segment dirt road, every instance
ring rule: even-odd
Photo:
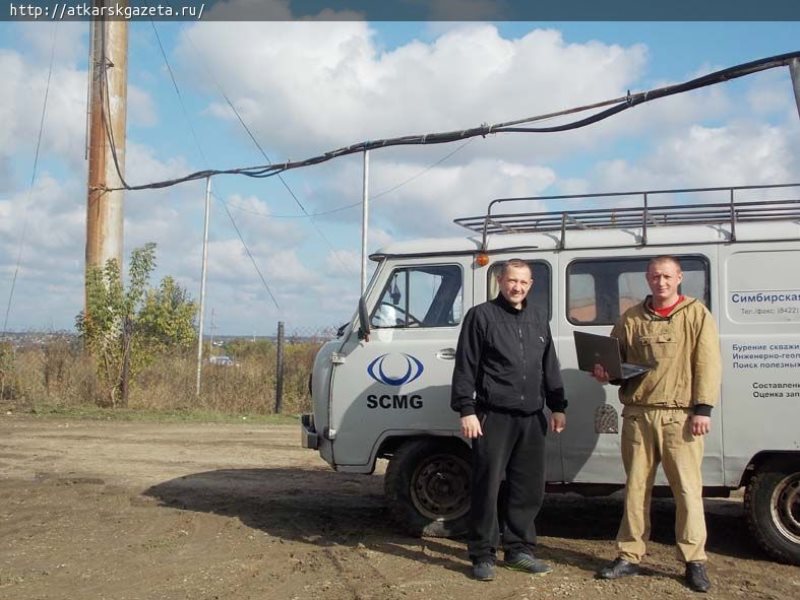
[[[618,497],[591,499],[550,495],[540,518],[540,555],[555,565],[554,573],[538,578],[500,569],[496,582],[482,583],[470,580],[462,542],[404,537],[388,520],[382,493],[382,477],[333,473],[313,452],[301,449],[296,426],[131,423],[47,420],[0,415],[0,600],[107,600],[381,599],[494,599],[587,598],[602,600],[694,597],[681,583],[682,566],[674,559],[671,500],[654,502],[654,538],[647,561],[648,575],[619,582],[596,581],[592,576],[598,566],[613,556],[613,540],[622,506]],[[710,572],[714,585],[709,598],[800,598],[800,568],[769,562],[749,538],[738,500],[708,500]]]

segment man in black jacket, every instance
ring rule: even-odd
[[[536,543],[535,520],[543,500],[545,479],[545,437],[548,425],[544,412],[545,403],[551,412],[549,426],[552,431],[561,432],[566,425],[565,409],[567,405],[558,362],[546,315],[528,304],[526,297],[533,284],[531,268],[524,261],[513,258],[505,264],[498,278],[500,293],[497,298],[474,307],[466,315],[459,338],[452,384],[451,407],[461,415],[461,433],[472,442],[472,484],[468,552],[473,565],[473,576],[478,580],[489,581],[495,578],[496,551],[500,541],[500,525],[498,521],[498,496],[501,482],[505,477],[506,491],[501,502],[504,566],[542,576],[552,570],[550,566],[534,557],[533,549]]]

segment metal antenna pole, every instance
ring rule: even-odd
[[[203,347],[203,331],[205,303],[206,273],[207,275],[207,257],[210,206],[211,188],[211,178],[207,177],[205,201],[204,230],[202,260],[200,301],[199,314],[198,337],[197,363],[196,384],[196,396],[200,396]]]
[[[789,67],[794,93],[797,108],[800,116],[800,59],[794,58],[789,62]]]
[[[366,288],[367,266],[367,250],[368,228],[368,208],[369,192],[368,188],[369,174],[369,151],[365,149],[363,157],[363,190],[362,213],[362,228],[361,251],[361,267],[360,290],[362,297]]]

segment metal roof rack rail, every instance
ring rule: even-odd
[[[649,227],[724,224],[729,226],[732,241],[736,241],[736,224],[740,222],[769,221],[800,219],[800,198],[737,201],[736,196],[744,191],[785,189],[793,191],[800,187],[800,183],[785,184],[681,189],[511,198],[494,199],[489,205],[486,215],[458,218],[453,222],[482,235],[482,249],[487,250],[488,235],[496,234],[560,232],[559,249],[565,248],[566,232],[570,230],[586,230],[642,228],[642,245],[647,245],[647,232]],[[493,207],[506,203],[586,200],[601,202],[618,202],[623,196],[637,201],[633,206],[601,206],[595,208],[492,214]],[[713,192],[728,192],[728,202],[649,205],[653,196],[688,194],[707,194]]]

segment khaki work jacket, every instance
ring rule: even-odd
[[[718,332],[714,319],[703,303],[687,296],[668,317],[662,317],[651,310],[649,295],[645,301],[627,310],[610,334],[619,340],[623,361],[651,366],[651,370],[640,376],[622,382],[619,392],[620,401],[627,406],[690,408],[697,404],[715,406],[719,396],[722,370]]]

